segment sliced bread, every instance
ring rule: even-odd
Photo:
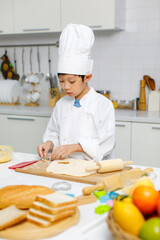
[[[22,209],[29,209],[32,205],[33,201],[35,201],[36,196],[39,195],[44,195],[49,194],[54,192],[52,189],[47,187],[34,185],[30,186],[31,185],[10,185],[12,186],[7,186],[0,189],[0,208],[2,209],[12,205],[15,205],[17,208]]]
[[[56,207],[50,207],[45,204],[42,203],[38,201],[34,201],[32,207],[32,208],[43,211],[44,212],[51,214],[58,214],[65,211],[73,210],[77,207],[76,206],[75,204],[59,207],[54,208]]]
[[[27,215],[27,219],[31,222],[38,225],[42,227],[48,227],[51,223],[52,222],[42,219],[38,218],[33,216],[28,213]]]
[[[46,213],[42,211],[41,211],[31,208],[30,210],[29,208],[29,213],[30,215],[41,219],[44,220],[52,222],[65,218],[74,214],[74,210],[66,211],[62,213],[57,214],[55,215]]]
[[[26,219],[27,215],[26,211],[20,210],[13,205],[11,206],[10,206],[2,210],[0,210],[0,230],[1,230],[16,224]]]
[[[74,204],[78,201],[76,198],[66,195],[62,193],[57,192],[53,192],[55,193],[48,194],[44,196],[45,195],[37,195],[36,200],[45,204],[51,207],[60,207],[69,205]]]

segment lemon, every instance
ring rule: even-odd
[[[126,203],[133,203],[133,198],[129,196],[125,198],[122,200],[122,201]]]
[[[145,220],[143,216],[136,206],[134,204],[122,201],[120,201],[114,200],[113,213],[113,217],[116,223],[125,231],[136,236],[138,236],[139,232],[141,228],[145,222]]]
[[[142,178],[136,182],[131,188],[126,189],[126,193],[130,195],[132,195],[132,194],[136,187],[140,186],[140,185],[153,187],[154,189],[154,185],[150,178],[146,176],[142,176],[144,177],[140,177]]]

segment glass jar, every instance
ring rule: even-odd
[[[95,92],[102,94],[103,95],[109,99],[110,99],[110,91],[106,90],[98,90]]]

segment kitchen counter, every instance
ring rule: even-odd
[[[126,110],[116,109],[115,112],[116,121],[123,121],[136,122],[151,123],[155,123],[159,124],[160,122],[160,112],[154,112],[142,111],[130,110]],[[47,106],[29,107],[23,106],[25,105],[22,105],[18,106],[0,106],[0,114],[13,115],[33,116],[42,117],[50,117],[52,113],[53,110],[54,109]]]
[[[113,240],[108,228],[106,221],[107,213],[100,215],[95,214],[94,210],[100,203],[99,199],[95,203],[84,205],[78,207],[80,211],[80,219],[78,224],[74,226],[62,233],[54,237],[48,238],[45,240],[62,240],[60,239],[67,240],[73,239],[80,240]],[[61,181],[58,179],[50,178],[33,175],[25,174],[16,172],[7,168],[10,166],[19,163],[23,161],[29,161],[38,159],[37,155],[22,153],[14,153],[11,161],[7,163],[0,163],[0,187],[11,185],[19,184],[36,185],[41,185],[51,187],[54,182]],[[70,182],[72,185],[72,190],[62,193],[72,193],[78,196],[82,194],[82,187],[89,185],[81,183],[76,182]],[[154,172],[157,174],[157,178],[154,181],[155,187],[157,190],[160,189],[160,168],[154,168]],[[143,169],[146,167],[139,166]]]

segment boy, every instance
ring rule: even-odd
[[[115,144],[115,119],[113,106],[110,100],[99,94],[92,88],[87,85],[92,76],[91,71],[92,73],[93,60],[90,59],[90,51],[94,42],[94,35],[92,30],[86,26],[73,24],[69,24],[63,31],[60,37],[58,69],[58,75],[61,87],[67,95],[60,99],[57,103],[54,109],[43,138],[43,144],[38,145],[38,152],[41,158],[47,155],[49,150],[52,150],[51,159],[62,159],[68,157],[90,160],[92,159],[99,161],[109,156],[113,149]]]

